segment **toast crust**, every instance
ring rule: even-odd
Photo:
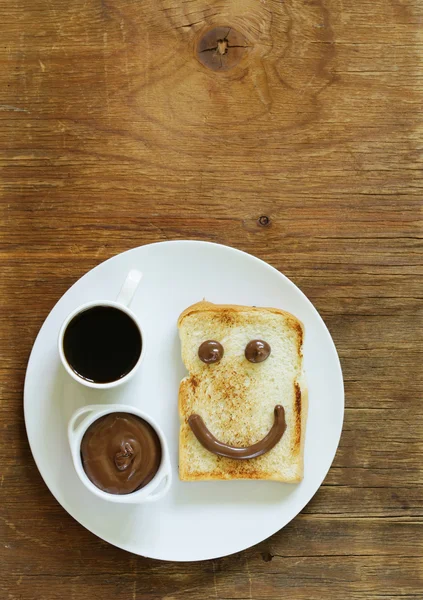
[[[181,425],[179,440],[179,449],[180,459],[179,472],[181,480],[190,481],[203,480],[262,479],[291,482],[300,482],[303,476],[303,467],[306,421],[308,409],[308,391],[301,365],[301,371],[292,383],[292,412],[291,416],[292,438],[289,449],[294,465],[288,475],[272,467],[265,461],[260,461],[260,458],[243,461],[210,455],[208,468],[202,467],[197,469],[192,462],[192,452],[194,456],[205,452],[193,435],[187,422],[190,415],[186,408],[191,406],[197,394],[201,394],[202,374],[191,373],[181,381],[178,400]],[[304,333],[304,327],[300,320],[289,312],[276,308],[266,308],[227,304],[218,305],[205,301],[201,301],[190,306],[182,312],[178,320],[178,328],[182,327],[186,318],[196,313],[211,313],[210,317],[217,320],[225,329],[237,324],[237,315],[245,313],[262,315],[266,313],[282,316],[286,324],[295,334],[298,359],[302,366],[302,348]],[[223,396],[232,392],[230,388],[221,392]]]
[[[182,312],[178,319],[177,325],[179,329],[184,319],[184,318],[196,312],[205,312],[209,311],[215,313],[224,313],[229,311],[234,313],[253,312],[262,313],[263,311],[284,316],[288,318],[300,328],[303,337],[304,327],[301,321],[292,314],[279,308],[250,306],[227,304],[216,304],[203,300],[188,307]]]

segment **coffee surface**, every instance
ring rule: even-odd
[[[95,306],[80,313],[73,318],[66,329],[63,342],[64,353],[67,361],[72,369],[80,376],[89,381],[97,383],[109,383],[121,379],[133,369],[140,357],[142,346],[141,336],[138,327],[131,317],[117,308],[109,306]]]

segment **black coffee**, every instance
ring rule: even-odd
[[[68,325],[64,335],[63,346],[66,359],[72,369],[80,376],[89,381],[97,383],[108,383],[121,379],[131,371],[136,364],[141,354],[142,342],[139,330],[132,318],[124,312],[116,308],[107,306],[97,306],[88,309],[75,316]]]

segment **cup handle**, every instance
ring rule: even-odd
[[[132,300],[138,286],[142,278],[142,273],[136,269],[132,269],[128,274],[124,282],[117,298],[117,303],[121,304],[127,307],[129,306]]]
[[[143,502],[156,501],[163,497],[168,491],[171,485],[172,481],[172,477],[171,468],[169,460],[167,462],[167,468],[168,470],[161,480],[156,489],[160,488],[160,490],[158,491],[153,490],[153,492],[143,499]]]

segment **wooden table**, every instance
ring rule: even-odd
[[[423,3],[418,0],[219,0],[0,0],[1,292],[0,424],[1,428],[0,597],[5,600],[147,600],[412,599],[423,598],[422,499],[422,392],[421,245],[422,175],[421,171],[422,47]],[[340,353],[346,385],[345,426],[336,459],[321,489],[298,517],[270,539],[245,552],[224,559],[192,564],[161,563],[131,555],[101,542],[72,519],[51,496],[34,465],[25,434],[22,401],[25,366],[38,329],[60,296],[90,268],[121,251],[150,242],[185,238],[209,240],[235,246],[260,257],[285,273],[306,293],[325,319]]]

